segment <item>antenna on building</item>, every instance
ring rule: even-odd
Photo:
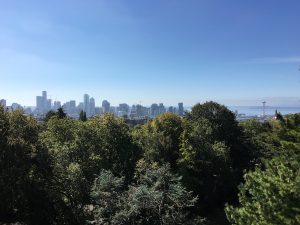
[[[263,106],[263,117],[265,117],[265,113],[266,101],[264,101],[262,102]]]

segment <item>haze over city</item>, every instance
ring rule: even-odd
[[[93,1],[85,2],[76,0],[62,1],[12,1],[0,2],[0,75],[1,81],[0,98],[6,99],[9,105],[14,102],[29,106],[35,106],[35,96],[43,90],[47,90],[52,99],[64,102],[71,100],[81,101],[83,93],[88,93],[99,101],[107,98],[113,106],[121,103],[150,105],[154,102],[163,102],[167,105],[175,105],[181,101],[187,106],[208,100],[214,100],[227,105],[259,105],[265,100],[270,105],[299,105],[300,74],[298,68],[300,62],[299,47],[300,33],[299,14],[300,6],[299,1],[278,2],[257,0],[249,2],[233,1]]]

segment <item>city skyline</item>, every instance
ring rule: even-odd
[[[235,99],[222,100],[205,99],[207,100],[198,101],[193,104],[185,104],[185,107],[189,108],[198,103],[203,103],[209,101],[213,101],[217,102],[226,106],[260,106],[264,100],[267,102],[268,106],[277,107],[275,106],[284,107],[300,107],[300,98],[294,97],[264,97],[256,99],[245,99],[241,102]],[[95,102],[95,106],[102,106],[102,102],[103,100],[107,101],[107,98],[112,106],[117,106],[121,104],[125,103],[129,105],[136,105],[140,104],[145,106],[150,107],[153,102],[160,103],[164,103],[167,107],[176,105],[179,102],[185,102],[179,100],[175,103],[169,104],[162,101],[155,100],[152,102],[146,104],[141,100],[137,102],[132,101],[128,102],[120,100],[119,102],[112,102],[108,98],[96,97],[94,96],[92,97]],[[32,96],[30,101],[33,104],[23,104],[23,102],[16,101],[0,96],[0,100],[5,100],[6,105],[18,104],[23,107],[36,107],[37,103],[37,99]],[[75,98],[55,98],[53,99],[51,95],[47,94],[51,100],[53,105],[57,102],[62,103],[66,103],[74,101],[77,103],[84,103],[84,95],[86,94],[81,94],[81,98],[77,99]],[[233,104],[226,104],[227,101]],[[66,99],[62,101],[61,99]],[[93,96],[88,94],[86,95]]]
[[[7,99],[8,103],[19,102],[23,105],[34,105],[36,100],[31,97],[43,90],[47,90],[53,100],[68,101],[69,99],[80,100],[83,93],[89,93],[97,102],[99,98],[108,99],[115,105],[121,102],[149,105],[153,102],[163,102],[167,105],[175,105],[179,100],[190,106],[200,102],[211,100],[227,105],[258,105],[265,100],[271,105],[299,105],[300,74],[298,68],[300,64],[299,42],[300,36],[299,1],[293,0],[286,2],[275,2],[268,0],[256,0],[249,2],[229,0],[225,2],[210,0],[196,1],[192,0],[184,1],[125,1],[92,0],[88,3],[76,0],[42,2],[35,0],[29,0],[24,2],[12,0],[0,2],[0,75],[1,83],[0,94],[1,98]]]
[[[0,105],[9,110],[23,109],[25,114],[33,115],[37,118],[43,118],[47,115],[49,111],[56,111],[62,108],[69,117],[78,118],[80,114],[85,113],[85,117],[91,117],[96,115],[100,115],[106,113],[112,113],[116,116],[121,117],[127,117],[133,119],[140,119],[153,118],[157,116],[166,112],[171,112],[183,117],[185,109],[182,102],[178,102],[178,107],[171,106],[167,107],[162,103],[152,103],[150,107],[139,104],[130,106],[126,103],[121,103],[117,106],[112,106],[109,101],[103,99],[101,106],[97,106],[93,97],[88,94],[84,94],[81,102],[76,103],[76,100],[72,100],[65,102],[58,101],[54,101],[48,97],[47,91],[42,91],[42,95],[36,97],[36,103],[35,107],[24,107],[16,102],[11,105],[7,104],[6,99],[0,99]]]

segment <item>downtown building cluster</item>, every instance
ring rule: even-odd
[[[76,100],[71,100],[64,103],[63,104],[59,101],[54,101],[47,97],[47,92],[43,91],[41,96],[36,96],[36,106],[32,108],[33,107],[23,107],[15,102],[11,106],[7,106],[5,98],[0,100],[0,104],[10,110],[23,109],[26,114],[30,114],[37,118],[43,118],[50,110],[55,111],[59,108],[63,108],[64,112],[69,116],[74,118],[78,118],[81,111],[86,113],[87,117],[91,117],[95,115],[100,115],[104,113],[112,113],[119,117],[122,117],[130,119],[142,119],[153,118],[163,113],[167,112],[171,112],[179,115],[180,116],[184,116],[184,110],[183,103],[178,103],[178,107],[171,106],[165,107],[163,103],[154,103],[149,106],[144,106],[140,104],[131,105],[131,106],[126,103],[122,103],[117,106],[111,106],[110,102],[106,100],[103,100],[101,106],[96,106],[96,102],[94,98],[89,96],[88,94],[84,94],[83,101],[76,104]]]
[[[59,108],[63,108],[67,115],[74,118],[78,118],[81,111],[85,112],[88,118],[95,115],[100,115],[104,113],[112,113],[119,117],[122,117],[130,119],[136,119],[153,118],[161,114],[167,112],[171,112],[183,117],[184,111],[183,103],[178,103],[178,107],[171,106],[165,107],[163,103],[154,103],[149,106],[144,106],[140,104],[131,105],[131,106],[126,103],[122,103],[117,106],[111,106],[110,102],[106,100],[103,100],[101,106],[96,106],[95,98],[91,97],[87,94],[84,94],[83,101],[77,104],[75,100],[71,100],[64,103],[63,104],[59,101],[52,101],[47,95],[47,91],[43,91],[41,96],[36,96],[36,107],[23,107],[15,102],[11,106],[7,106],[5,98],[0,100],[0,104],[7,108],[11,110],[22,109],[24,110],[26,114],[30,114],[38,118],[43,118],[50,110],[55,111]]]

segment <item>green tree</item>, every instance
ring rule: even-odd
[[[225,210],[229,221],[234,224],[242,224],[240,225],[255,224],[261,225],[270,224],[280,224],[285,225],[300,224],[300,163],[299,152],[297,152],[298,156],[291,157],[285,158],[287,159],[277,158],[273,159],[266,164],[266,169],[263,170],[259,168],[252,172],[247,173],[245,176],[245,183],[240,188],[239,200],[240,204],[239,206],[235,207],[227,205]]]
[[[79,120],[84,121],[82,122],[87,121],[87,119],[86,112],[85,112],[82,110],[81,109],[79,116]]]
[[[124,177],[119,178],[115,176],[108,170],[101,170],[100,175],[96,178],[92,187],[91,197],[93,200],[94,210],[93,208],[94,220],[95,224],[113,224],[114,217],[122,207],[122,203],[123,199],[122,197],[124,189]]]
[[[58,118],[60,118],[61,119],[66,117],[68,115],[63,111],[65,110],[61,107],[57,109],[57,114]]]
[[[49,121],[51,117],[58,115],[57,114],[55,111],[51,110],[47,112],[45,116],[44,121],[47,122]]]
[[[45,173],[47,166],[47,153],[38,145],[38,136],[39,128],[36,120],[31,117],[25,116],[23,111],[17,110],[10,112],[0,107],[0,185],[1,189],[0,196],[0,220],[14,221],[19,220],[31,224],[47,224],[51,223],[54,213],[51,208],[51,201],[48,197],[47,192],[44,187]]]
[[[223,204],[227,201],[232,201],[235,195],[235,187],[239,182],[234,175],[234,171],[232,169],[232,164],[230,156],[230,148],[222,141],[216,141],[213,135],[213,129],[208,121],[204,120],[198,121],[185,121],[184,130],[181,137],[182,142],[180,151],[181,157],[179,164],[182,173],[184,177],[184,183],[199,196],[202,201],[199,202],[200,210],[204,212],[210,213],[219,207],[223,207]]]
[[[154,164],[147,169],[137,177],[137,183],[129,187],[127,194],[125,208],[117,216],[116,221],[120,222],[125,220],[130,221],[135,221],[131,224],[184,224],[187,220],[188,213],[187,209],[193,207],[197,200],[197,197],[193,197],[192,192],[187,191],[181,183],[181,177],[174,176],[170,171],[169,165],[163,165],[159,168]]]
[[[187,191],[181,184],[181,178],[173,175],[170,171],[170,167],[167,165],[163,165],[159,168],[156,164],[152,164],[152,166],[148,165],[148,167],[138,173],[134,184],[130,185],[128,191],[122,191],[123,181],[124,178],[119,178],[115,177],[109,172],[102,172],[95,182],[93,189],[92,195],[96,204],[94,212],[94,217],[97,224],[157,224],[161,225],[174,224],[185,224],[188,220],[188,209],[194,206],[195,202],[197,201],[197,197],[193,197],[191,192]]]
[[[48,150],[51,163],[52,173],[49,188],[57,203],[55,207],[58,209],[60,218],[62,223],[80,224],[87,219],[84,210],[86,205],[90,203],[90,199],[89,195],[90,189],[96,176],[96,171],[103,169],[109,169],[115,174],[125,176],[125,182],[129,182],[133,174],[135,163],[135,147],[132,142],[128,127],[123,120],[115,117],[111,114],[107,114],[100,117],[94,117],[85,122],[68,118],[59,119],[58,117],[53,117],[48,121],[46,130],[40,136],[40,140],[46,150]]]
[[[164,113],[141,127],[137,127],[133,132],[135,140],[143,151],[143,158],[149,162],[170,163],[172,168],[177,168],[177,161],[179,157],[180,140],[180,136],[183,130],[182,127],[182,121],[180,117],[172,113]]]
[[[245,143],[246,140],[241,129],[238,125],[238,122],[236,121],[235,114],[226,107],[215,102],[208,102],[201,104],[196,104],[192,109],[191,113],[186,116],[193,122],[202,121],[208,124],[211,128],[211,132],[210,134],[211,140],[218,142],[224,142],[225,145],[228,146],[230,157],[232,160],[232,167],[238,171],[242,171],[245,169],[250,169],[254,165],[254,161],[255,157],[252,150],[250,143]]]

